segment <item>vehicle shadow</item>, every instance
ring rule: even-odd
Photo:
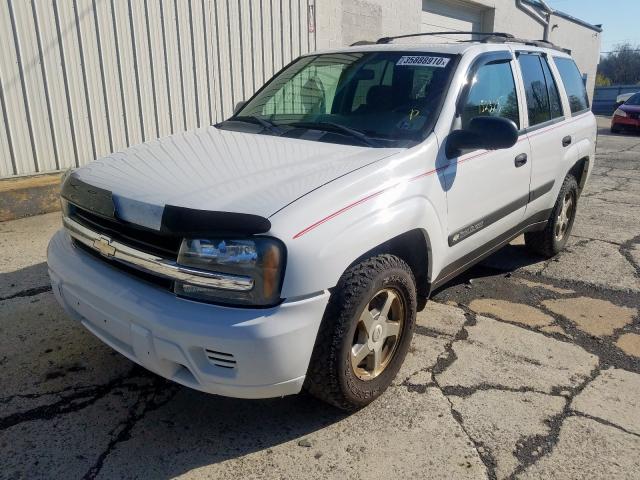
[[[153,468],[152,478],[173,478],[197,468],[207,466],[212,474],[216,475],[217,465],[228,460],[241,458],[257,452],[261,457],[256,463],[262,464],[283,443],[295,441],[294,448],[304,451],[315,446],[306,437],[317,431],[346,418],[347,414],[317,400],[304,393],[277,399],[255,400],[245,400],[220,397],[199,392],[183,387],[178,387],[175,396],[162,408],[145,416],[133,430],[131,437],[110,455],[109,463],[103,471],[105,478],[121,476],[123,472],[149,473],[149,458],[171,458]],[[308,456],[312,457],[315,450],[311,450]]]
[[[35,291],[45,291],[50,289],[47,263],[43,262],[38,264],[19,269],[15,271],[0,273],[0,300],[17,296],[22,296],[31,294]]]
[[[629,129],[624,129],[617,132],[612,132],[610,126],[610,118],[607,124],[603,127],[600,122],[597,129],[597,135],[600,136],[624,137],[627,136],[637,136],[640,134],[640,130],[636,131]]]
[[[207,465],[215,473],[219,463],[258,452],[261,458],[280,444],[301,439],[347,417],[345,413],[305,394],[267,400],[241,400],[207,394],[183,387],[150,373],[109,348],[64,313],[48,287],[45,262],[18,271],[0,274],[0,281],[13,283],[21,290],[16,294],[4,295],[0,301],[0,386],[0,438],[4,446],[5,472],[29,478],[43,478],[56,471],[64,478],[104,476],[108,478],[171,478]],[[298,450],[314,457],[306,443]],[[43,429],[56,435],[42,435]]]
[[[529,251],[524,244],[514,244],[512,243],[504,246],[480,262],[443,285],[437,288],[431,295],[435,295],[440,292],[449,288],[459,285],[467,284],[474,279],[504,275],[515,271],[521,268],[545,262],[544,258]]]

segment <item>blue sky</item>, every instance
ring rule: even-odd
[[[618,43],[629,42],[640,47],[640,0],[546,0],[550,7],[556,9],[593,24],[603,24],[602,52],[609,51]]]

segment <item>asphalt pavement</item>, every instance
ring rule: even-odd
[[[548,262],[526,252],[520,238],[435,293],[426,310],[420,314],[411,351],[393,386],[377,402],[349,416],[304,395],[256,401],[230,399],[197,392],[150,374],[106,346],[65,315],[53,297],[46,273],[46,242],[60,225],[59,213],[0,223],[0,478],[130,478],[153,479],[186,478],[471,478],[640,479],[640,136],[609,134],[607,119],[601,118],[596,167],[581,200],[573,234],[566,251]]]

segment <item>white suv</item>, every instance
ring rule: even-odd
[[[54,293],[67,312],[108,345],[155,373],[195,389],[233,397],[260,398],[295,394],[303,389],[343,409],[355,409],[370,403],[388,387],[404,360],[411,341],[417,311],[423,309],[431,291],[524,232],[527,246],[548,258],[563,249],[572,228],[579,196],[593,165],[597,126],[578,70],[568,54],[546,43],[519,41],[502,34],[481,41],[450,44],[396,43],[387,37],[379,43],[304,55],[282,69],[229,119],[220,124],[148,142],[91,163],[66,175],[62,184],[63,228],[52,238],[47,256]]]

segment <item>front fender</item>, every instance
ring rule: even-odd
[[[294,239],[288,244],[288,260],[282,294],[283,298],[289,298],[327,289],[336,285],[343,272],[364,253],[373,249],[392,238],[420,227],[431,238],[442,238],[442,231],[434,206],[423,196],[414,196],[384,205],[382,197],[372,209],[365,209],[336,218],[302,237]],[[431,240],[431,261],[442,257],[440,242]],[[423,248],[424,244],[416,247]]]
[[[443,258],[442,241],[446,227],[439,212],[446,212],[446,196],[436,170],[432,167],[416,171],[416,165],[410,157],[392,160],[385,167],[369,172],[361,172],[358,180],[344,179],[305,197],[272,218],[272,233],[284,241],[287,246],[287,263],[282,293],[282,298],[294,298],[325,290],[335,286],[343,272],[359,257],[387,241],[410,230],[421,229],[427,234],[431,245],[432,274],[436,276],[441,267],[437,260]],[[436,158],[427,156],[424,148],[420,148],[416,158]],[[376,185],[376,178],[378,187],[363,189],[363,185]],[[362,191],[361,195],[354,196],[354,191]]]

